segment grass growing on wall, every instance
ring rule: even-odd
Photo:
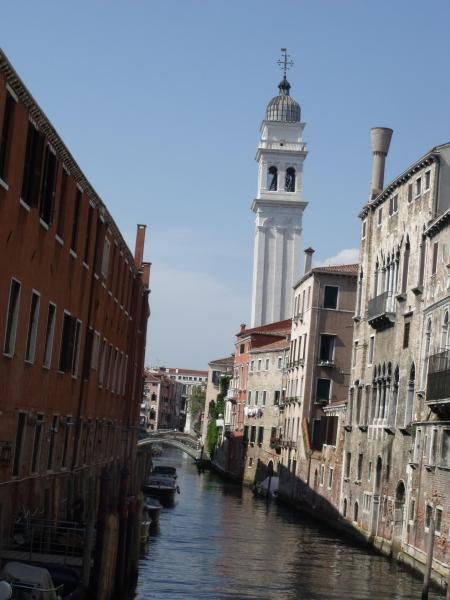
[[[220,380],[220,391],[215,401],[210,402],[209,411],[210,421],[208,425],[207,434],[207,450],[212,460],[219,440],[219,431],[216,422],[220,415],[224,416],[225,412],[225,399],[228,391],[230,380],[230,376],[223,376]]]

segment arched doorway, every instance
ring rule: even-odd
[[[404,510],[406,497],[406,491],[404,482],[400,480],[397,485],[395,499],[394,522],[394,531],[393,533],[395,538],[401,538],[403,529]]]

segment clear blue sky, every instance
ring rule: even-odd
[[[302,246],[312,245],[320,262],[358,247],[359,229],[358,213],[368,196],[370,173],[369,129],[373,126],[389,126],[395,129],[385,177],[387,182],[433,146],[450,140],[450,2],[443,0],[422,1],[414,0],[343,0],[285,1],[247,0],[109,1],[17,0],[2,3],[0,44],[108,207],[132,247],[136,222],[149,225],[145,259],[152,261],[152,314],[149,330],[147,363],[200,368],[233,350],[233,336],[241,323],[249,320],[254,215],[249,211],[256,189],[255,149],[266,104],[276,93],[281,74],[276,64],[280,47],[287,46],[296,63],[289,75],[292,95],[300,102],[309,151],[304,170],[305,198],[310,203],[305,213]]]

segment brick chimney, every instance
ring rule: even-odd
[[[243,322],[240,326],[240,333],[243,333],[246,329],[246,324],[244,323]]]
[[[136,239],[135,252],[135,263],[138,269],[140,269],[143,261],[144,246],[145,242],[146,225],[138,224],[137,227]]]

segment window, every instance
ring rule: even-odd
[[[250,443],[254,443],[256,438],[256,426],[251,426],[250,431]]]
[[[264,435],[264,427],[260,426],[258,429],[258,438],[257,442],[260,447],[263,443]]]
[[[435,533],[439,535],[441,533],[442,519],[442,512],[443,512],[441,508],[436,508],[435,517]]]
[[[415,498],[412,498],[410,503],[409,514],[409,520],[410,522],[414,522],[415,516]]]
[[[56,232],[60,239],[64,239],[65,214],[66,210],[68,186],[68,173],[64,166],[62,170],[61,183],[59,197],[59,208],[57,224],[57,230]]]
[[[59,371],[64,372],[69,372],[76,378],[78,371],[79,353],[81,330],[81,322],[66,312],[64,314],[63,323],[61,343],[59,365]]]
[[[268,371],[269,369],[269,359],[266,359],[265,362],[265,370]]]
[[[244,354],[245,352],[245,344],[240,344],[240,354]]]
[[[111,245],[109,240],[105,237],[104,246],[102,259],[101,270],[101,274],[105,280],[108,276],[109,263],[110,249]]]
[[[44,149],[44,138],[42,135],[31,122],[29,122],[26,147],[26,151],[22,183],[21,199],[29,206],[37,206],[41,180],[42,165],[42,161]]]
[[[366,233],[367,223],[365,219],[362,224],[362,234],[361,236],[363,240],[366,237]]]
[[[430,526],[433,512],[433,508],[431,505],[427,504],[426,506],[425,525],[425,529],[428,530]]]
[[[441,465],[445,467],[450,467],[450,429],[444,429],[442,433],[441,459]]]
[[[363,455],[361,452],[358,456],[357,473],[357,480],[360,481],[362,480],[362,476],[363,460]]]
[[[282,357],[278,357],[277,362],[277,367],[278,369],[282,369]]]
[[[413,185],[411,184],[408,185],[408,189],[407,196],[408,202],[411,202],[413,198]]]
[[[346,478],[350,478],[351,468],[351,453],[349,452],[346,453],[345,472],[345,476]]]
[[[353,345],[353,354],[352,363],[352,367],[355,367],[356,365],[357,354],[358,348],[358,341],[355,341]]]
[[[368,466],[368,474],[367,481],[369,482],[371,481],[372,469],[372,461],[369,461]]]
[[[100,341],[101,341],[100,333],[94,330],[94,334],[92,346],[91,361],[91,365],[90,365],[92,370],[97,370],[99,362]]]
[[[354,518],[353,520],[356,524],[358,520],[358,517],[359,505],[357,501],[356,501],[354,505]]]
[[[77,246],[79,226],[79,219],[80,213],[82,192],[78,187],[77,189],[75,199],[73,217],[72,227],[71,242],[71,249],[76,255],[77,251]]]
[[[33,443],[33,447],[31,465],[31,474],[37,473],[39,470],[40,455],[41,449],[42,435],[42,431],[44,423],[44,416],[41,414],[37,414],[36,418],[34,439]]]
[[[89,264],[89,254],[91,234],[92,223],[94,210],[93,206],[89,203],[88,216],[86,231],[85,243],[84,250],[83,259],[86,264]]]
[[[49,448],[47,466],[47,471],[53,470],[53,460],[54,456],[55,440],[59,427],[59,416],[55,415],[54,414],[50,431],[49,442]]]
[[[262,367],[262,361],[260,358],[258,361],[258,371],[261,371]]]
[[[16,434],[15,447],[13,464],[12,475],[14,476],[18,476],[20,471],[22,450],[27,417],[26,413],[20,412],[18,415],[17,431]]]
[[[17,329],[19,310],[21,285],[17,280],[13,279],[11,280],[6,323],[6,329],[4,347],[4,353],[12,357],[14,353]]]
[[[53,220],[53,212],[56,181],[57,169],[57,162],[56,155],[48,144],[45,149],[43,176],[39,206],[39,213],[41,220],[49,226]]]
[[[332,488],[333,480],[334,469],[331,467],[329,468],[328,481],[328,489],[330,489]]]
[[[250,389],[247,393],[247,404],[250,405],[251,403],[251,401],[252,393]]]
[[[332,363],[334,359],[335,339],[335,335],[322,334],[320,337],[320,344],[319,361],[327,363]]]
[[[422,182],[421,178],[418,178],[415,183],[415,195],[418,196],[421,194],[422,190]]]
[[[382,222],[382,208],[381,206],[378,210],[377,217],[378,215],[377,225],[380,226]]]
[[[323,486],[324,484],[325,464],[321,464],[320,467],[320,485]]]
[[[255,394],[255,406],[257,406],[259,401],[259,391],[256,391]]]
[[[268,170],[267,184],[267,188],[266,189],[270,191],[277,191],[278,181],[278,170],[275,166],[271,166]]]
[[[403,341],[403,349],[408,348],[409,344],[410,326],[410,321],[406,321],[404,324]]]
[[[347,515],[347,500],[348,499],[344,498],[343,505],[343,517],[345,518]]]
[[[325,285],[324,292],[324,308],[333,309],[337,309],[338,291],[339,287],[335,286],[331,286]]]
[[[53,303],[49,303],[46,328],[44,349],[44,353],[43,366],[46,368],[50,368],[51,364],[53,344],[54,335],[56,318],[56,307]]]
[[[30,363],[34,362],[35,353],[38,322],[39,312],[40,298],[39,294],[33,291],[31,297],[30,312],[29,317],[27,338],[25,356],[25,361]]]
[[[321,404],[329,402],[330,397],[331,379],[319,378],[317,379],[316,398],[316,402]]]
[[[254,361],[253,359],[250,363],[250,370],[251,372],[254,371]]]
[[[280,391],[278,390],[277,389],[274,393],[274,404],[275,406],[279,405],[280,399]]]
[[[265,406],[266,404],[266,397],[267,393],[265,389],[262,393],[262,406]]]
[[[99,385],[102,386],[104,382],[105,378],[106,357],[107,351],[107,341],[104,337],[101,352],[100,366],[99,373]]]
[[[424,186],[424,190],[429,190],[430,186],[431,176],[431,172],[429,171],[428,170],[425,174]]]
[[[296,182],[296,178],[295,169],[291,167],[290,167],[286,170],[285,183],[285,191],[290,192],[295,192]]]
[[[5,181],[7,173],[11,141],[12,137],[12,132],[14,113],[16,102],[12,95],[7,92],[6,95],[5,104],[3,114],[2,127],[0,141],[0,179]]]
[[[436,242],[433,244],[433,248],[432,267],[432,275],[435,275],[437,270],[437,264],[438,254],[439,244],[440,243]]]
[[[397,213],[398,209],[398,194],[397,194],[390,198],[389,205],[389,215],[391,215]]]
[[[434,428],[433,428],[431,432],[430,447],[429,460],[429,464],[431,465],[435,465],[436,460],[437,438],[438,430]]]
[[[375,336],[373,334],[369,339],[368,358],[368,365],[372,365],[373,364],[374,352]]]

